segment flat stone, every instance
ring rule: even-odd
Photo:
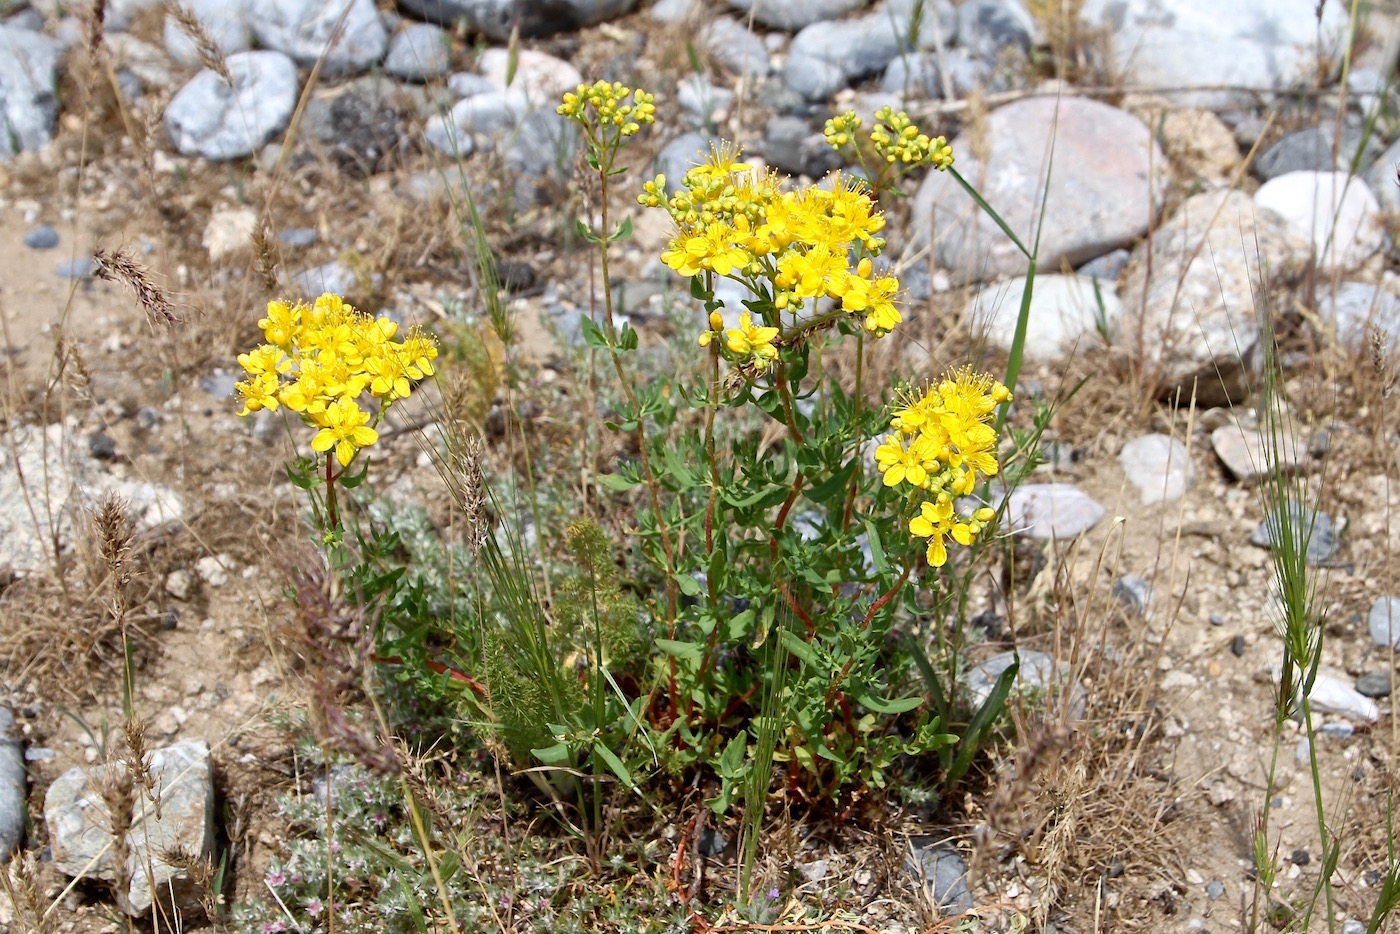
[[[21,738],[12,712],[6,706],[0,706],[0,867],[9,861],[10,856],[22,844],[27,813],[26,802],[26,770]]]
[[[1119,453],[1120,463],[1129,480],[1140,492],[1142,504],[1146,505],[1179,500],[1194,481],[1194,468],[1190,461],[1188,450],[1183,442],[1164,434],[1154,433],[1137,438],[1127,443]]]
[[[1400,346],[1400,298],[1395,293],[1366,282],[1347,281],[1339,283],[1334,290],[1330,284],[1318,283],[1317,310],[1319,320],[1340,346],[1356,353],[1369,353],[1373,329],[1379,329],[1393,354]]]
[[[32,229],[24,235],[23,242],[26,247],[37,250],[47,250],[57,247],[60,241],[59,233],[51,226],[45,224]]]
[[[1333,520],[1327,513],[1313,511],[1298,504],[1289,504],[1287,526],[1291,527],[1296,549],[1306,542],[1305,561],[1310,566],[1317,566],[1325,563],[1335,556],[1339,546]],[[1276,540],[1275,530],[1282,531],[1281,524],[1277,519],[1271,518],[1260,523],[1250,537],[1250,542],[1257,546],[1273,549]],[[1271,516],[1280,515],[1274,512]]]
[[[216,49],[225,56],[250,49],[251,29],[248,18],[248,0],[184,0],[184,7],[192,13],[205,36],[212,41]],[[172,60],[186,67],[195,68],[202,66],[196,42],[171,13],[167,13],[164,23],[163,36],[166,52]]]
[[[1367,698],[1382,698],[1390,696],[1393,690],[1393,681],[1392,674],[1388,671],[1372,671],[1364,674],[1355,681],[1355,690]]]
[[[922,887],[930,902],[949,914],[963,914],[973,907],[973,899],[968,887],[966,863],[955,847],[947,843],[911,839],[904,860],[904,869]]]
[[[1311,239],[1322,269],[1351,270],[1388,246],[1389,238],[1382,224],[1380,205],[1363,180],[1340,172],[1297,171],[1284,174],[1265,183],[1254,195],[1255,206],[1277,213],[1295,236]]]
[[[1056,130],[1057,99],[1047,97],[1016,101],[991,112],[976,133],[986,146],[980,154],[967,130],[952,141],[958,168],[1028,247],[1033,243],[1042,200],[1045,154],[1054,129],[1055,154],[1039,249],[1039,269],[1058,269],[1062,263],[1074,265],[1131,243],[1144,232],[1155,209],[1154,186],[1160,195],[1166,162],[1146,126],[1133,115],[1094,100],[1070,97],[1059,100]],[[948,173],[932,171],[918,189],[911,211],[909,252],[925,245],[935,216],[939,233],[936,249],[937,262],[962,282],[1022,274],[1028,266],[1026,258]],[[1158,185],[1149,186],[1149,161],[1158,173]]]
[[[1013,47],[1029,53],[1037,31],[1035,19],[1020,0],[966,0],[957,10],[957,22],[956,41],[959,46],[971,50],[978,58],[994,60],[1004,48]]]
[[[1104,516],[1105,508],[1071,484],[1052,483],[1048,484],[1023,484],[1012,493],[1009,505],[1009,521],[1016,534],[1039,540],[1070,540],[1094,526]]]
[[[1349,719],[1367,722],[1375,722],[1379,717],[1379,709],[1375,702],[1359,693],[1341,679],[1325,672],[1318,672],[1308,698],[1315,712],[1338,715]]]
[[[162,895],[170,884],[181,888],[180,872],[159,859],[160,854],[177,848],[197,857],[212,855],[214,844],[214,776],[207,742],[193,739],[150,752],[150,773],[160,800],[159,811],[139,790],[133,794],[126,873],[131,881],[127,895],[133,914],[144,914],[152,904],[151,878]],[[107,765],[74,768],[63,774],[50,786],[43,806],[54,866],[68,875],[100,878],[110,882],[116,878],[110,831],[111,819],[100,791]]]
[[[513,29],[518,27],[521,37],[536,37],[574,31],[624,15],[636,7],[638,0],[398,0],[398,5],[418,17],[448,28],[455,28],[463,23],[471,31],[481,33],[494,40],[509,41]]]
[[[676,99],[685,115],[702,126],[713,125],[718,115],[727,112],[734,99],[734,93],[727,89],[713,85],[701,74],[691,74],[682,79],[677,86]]]
[[[1044,700],[1049,700],[1045,695],[1059,682],[1058,689],[1062,692],[1071,675],[1069,666],[1062,661],[1057,667],[1051,654],[1039,651],[1028,650],[1020,652],[1020,664],[1013,687],[1013,692],[1030,690],[1041,694]],[[991,694],[997,681],[1016,659],[1016,652],[1004,652],[992,656],[970,667],[967,672],[967,689],[974,708],[980,707]],[[1076,682],[1072,687],[1069,702],[1070,717],[1075,720],[1083,719],[1086,713],[1087,695],[1082,685]]]
[[[301,65],[311,67],[324,57],[323,73],[332,75],[354,73],[365,70],[384,56],[388,41],[388,33],[372,0],[250,0],[250,20],[260,44],[267,48],[285,53]]]
[[[1169,157],[1186,168],[1195,177],[1217,184],[1227,184],[1234,175],[1242,159],[1239,144],[1233,131],[1212,111],[1202,108],[1181,107],[1168,109],[1152,120],[1158,128],[1157,137]]]
[[[251,208],[234,208],[217,211],[210,217],[203,234],[202,243],[208,252],[210,260],[215,263],[250,252],[252,246],[251,239],[258,223],[258,216]]]
[[[700,44],[711,60],[734,76],[766,77],[772,69],[769,53],[761,38],[735,19],[728,16],[717,16],[710,20],[700,31]]]
[[[1146,87],[1175,101],[1216,108],[1252,102],[1253,92],[1279,91],[1299,85],[1312,86],[1319,56],[1338,60],[1349,23],[1344,4],[1322,3],[1320,23],[1315,0],[1166,0],[1086,0],[1079,14],[1084,24],[1110,29],[1117,67],[1135,86]]]
[[[0,132],[0,161],[6,161],[21,151],[40,150],[49,143],[58,111],[56,67],[60,50],[54,40],[40,33],[0,23],[0,122],[6,132]]]
[[[1210,437],[1213,449],[1232,476],[1242,483],[1249,484],[1269,470],[1268,461],[1271,457],[1277,460],[1277,467],[1287,472],[1298,470],[1305,465],[1306,452],[1289,431],[1283,431],[1276,444],[1271,438],[1268,443],[1259,431],[1234,425],[1227,425],[1213,430]]]
[[[755,21],[769,28],[794,32],[820,20],[833,20],[860,9],[866,0],[759,0],[756,5],[754,0],[727,0],[730,7],[745,14],[752,12]]]
[[[433,24],[414,23],[395,33],[390,41],[384,63],[384,68],[387,73],[406,80],[420,82],[446,74],[451,68],[451,38],[445,30]]]
[[[1335,125],[1330,123],[1326,126],[1312,127],[1291,133],[1280,139],[1256,158],[1252,168],[1260,178],[1267,180],[1295,171],[1314,171],[1319,172],[1348,171],[1359,153],[1358,169],[1363,172],[1368,169],[1382,150],[1375,135],[1368,136],[1363,148],[1361,128],[1347,126],[1343,128],[1341,143],[1336,145]]]
[[[1122,343],[1134,354],[1140,354],[1158,383],[1159,397],[1180,391],[1187,400],[1195,390],[1200,405],[1216,405],[1245,398],[1245,384],[1242,360],[1249,360],[1259,340],[1254,297],[1260,292],[1260,266],[1267,269],[1271,283],[1287,282],[1307,264],[1307,241],[1292,234],[1273,213],[1257,211],[1248,196],[1238,191],[1205,191],[1186,199],[1166,222],[1154,230],[1149,261],[1147,242],[1137,245],[1121,290],[1124,307],[1135,310],[1124,322]]]
[[[1400,597],[1390,596],[1381,596],[1374,601],[1368,613],[1368,629],[1374,645],[1378,647],[1392,646],[1400,651]]]
[[[449,76],[447,83],[449,90],[458,98],[468,97],[484,93],[498,91],[496,82],[485,76],[470,72],[456,72]]]
[[[1109,335],[1116,331],[1123,310],[1112,282],[1099,282],[1096,290],[1093,280],[1074,275],[1038,275],[1034,281],[1023,351],[1027,360],[1046,362],[1084,353],[1101,342],[1097,329],[1102,326]],[[1024,276],[1006,282],[989,285],[977,294],[964,309],[963,321],[973,334],[984,337],[989,345],[1008,351],[1013,343],[1026,284]]]
[[[180,153],[220,161],[241,158],[256,152],[287,126],[298,99],[299,85],[296,66],[288,56],[278,51],[252,51],[229,55],[225,61],[235,83],[231,90],[215,71],[206,69],[200,72],[177,93],[166,109],[165,124],[169,139]]]

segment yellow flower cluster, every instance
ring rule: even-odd
[[[433,373],[438,350],[436,341],[414,327],[401,342],[394,340],[399,326],[387,317],[372,318],[345,303],[341,297],[326,292],[310,304],[269,301],[266,316],[257,322],[267,342],[237,358],[247,377],[234,386],[244,405],[239,415],[286,406],[318,430],[311,448],[320,454],[334,449],[336,459],[343,467],[351,462],[359,449],[374,444],[379,439],[369,414],[357,402],[365,392],[381,403],[372,421],[377,425],[390,405],[411,395],[412,385]]]
[[[566,93],[556,111],[560,115],[587,125],[595,121],[598,128],[605,132],[614,132],[621,137],[629,137],[639,132],[641,126],[653,124],[655,112],[654,96],[639,88],[633,91],[621,83],[599,80],[592,85],[580,84],[574,92]],[[625,102],[631,94],[631,103]]]
[[[895,112],[887,105],[875,114],[876,124],[868,135],[876,153],[888,164],[899,164],[904,172],[920,166],[930,166],[939,170],[947,170],[954,161],[952,148],[943,136],[931,137],[921,132],[904,111]],[[839,152],[848,146],[855,147],[857,134],[863,122],[852,110],[826,121],[825,136],[829,145]]]
[[[713,149],[708,160],[688,172],[679,191],[668,199],[664,175],[646,183],[637,201],[645,206],[666,208],[678,229],[660,258],[681,276],[692,277],[707,273],[740,281],[757,295],[771,296],[774,310],[794,312],[822,298],[832,299],[847,314],[863,316],[866,329],[881,337],[903,320],[894,302],[899,288],[897,277],[874,275],[871,260],[886,244],[878,235],[885,226],[884,216],[875,208],[871,196],[857,180],[837,174],[830,189],[813,187],[784,192],[776,175],[739,162],[738,149],[727,143]],[[767,348],[772,342],[733,338],[732,332],[726,345],[743,361],[772,357],[764,349],[739,350],[734,347]],[[765,321],[763,327],[776,331],[777,321]]]
[[[892,418],[893,432],[876,448],[875,459],[886,486],[906,485],[932,495],[909,524],[910,534],[928,540],[927,561],[936,568],[947,561],[945,538],[949,538],[966,547],[996,515],[992,509],[980,508],[967,517],[957,514],[954,499],[971,494],[980,478],[994,476],[1000,468],[996,457],[997,433],[990,423],[993,409],[1012,398],[1007,388],[986,374],[974,374],[969,367],[950,373],[919,396],[905,399]]]

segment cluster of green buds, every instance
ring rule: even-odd
[[[903,172],[923,165],[946,171],[953,163],[953,150],[944,136],[931,137],[921,132],[905,111],[895,112],[887,105],[875,114],[876,123],[868,135],[876,154],[888,164],[899,164]],[[853,110],[826,120],[824,133],[828,144],[838,151],[851,147],[860,153],[856,138],[863,122]]]
[[[624,138],[636,134],[642,126],[654,123],[655,113],[654,96],[640,89],[633,90],[618,82],[599,80],[592,85],[580,84],[574,92],[566,93],[556,111],[560,115],[578,122],[587,128],[596,127],[601,135],[613,132]]]

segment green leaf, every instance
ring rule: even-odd
[[[639,341],[638,333],[631,327],[629,323],[624,322],[621,332],[619,343],[619,347],[625,351],[630,351],[634,350],[638,347]]]
[[[887,700],[864,692],[851,695],[863,706],[878,713],[889,714],[899,714],[915,709],[924,703],[923,699],[918,697],[912,697],[895,700]]]
[[[811,645],[801,639],[789,630],[785,629],[781,633],[782,640],[789,652],[805,663],[815,668],[820,667],[820,663],[817,654]]]
[[[702,649],[700,644],[660,638],[655,640],[654,644],[665,653],[678,659],[695,661],[699,661],[702,656]]]
[[[824,503],[839,493],[844,493],[857,466],[858,460],[854,458],[844,464],[828,478],[810,489],[807,493],[807,497],[815,502]]]
[[[629,789],[633,789],[635,786],[628,770],[621,760],[602,742],[594,742],[593,751],[607,766],[612,773]]]
[[[641,485],[642,481],[630,478],[620,474],[607,474],[598,476],[599,483],[609,489],[619,492],[627,492]]]
[[[718,768],[720,775],[729,778],[741,778],[747,745],[746,740],[746,734],[740,733],[732,738],[719,759]]]
[[[576,219],[576,228],[578,233],[582,239],[589,243],[596,244],[601,242],[599,238],[592,228],[581,219]]]
[[[956,756],[946,775],[946,783],[949,788],[962,777],[970,767],[987,734],[1001,713],[1019,670],[1019,656],[1000,675],[990,694],[978,709],[964,732]]]
[[[541,762],[546,765],[560,765],[566,763],[569,757],[569,749],[565,743],[561,742],[552,746],[541,748],[532,748],[531,753]]]
[[[688,574],[681,574],[676,577],[677,583],[680,590],[684,595],[694,597],[700,595],[702,591],[702,587],[699,581]]]
[[[361,485],[366,478],[369,466],[369,459],[366,454],[362,468],[357,474],[350,474],[348,471],[337,477],[335,482],[340,486],[347,489],[352,489]]]
[[[580,318],[581,332],[587,345],[595,349],[609,349],[610,344],[604,332],[586,313],[581,313]]]
[[[309,490],[318,484],[319,478],[307,473],[296,471],[287,466],[286,473],[289,480],[295,487],[304,490]]]
[[[874,564],[878,572],[883,575],[891,574],[892,570],[883,547],[877,528],[868,518],[864,523],[868,538]]]
[[[608,237],[608,242],[616,242],[630,237],[633,231],[633,224],[629,214],[620,222],[612,233]]]
[[[697,275],[692,277],[690,281],[690,292],[692,297],[699,301],[706,301],[709,296],[702,277]]]

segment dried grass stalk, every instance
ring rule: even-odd
[[[99,248],[92,257],[97,267],[95,275],[99,278],[124,284],[131,290],[146,313],[148,323],[153,327],[170,326],[183,321],[174,311],[173,306],[163,290],[152,281],[148,269],[135,261],[127,250],[119,249],[111,253]]]

